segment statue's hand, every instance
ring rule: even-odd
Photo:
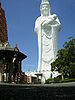
[[[52,20],[53,19],[48,19],[44,21],[43,20],[42,26],[48,26],[49,24]]]
[[[47,27],[48,26],[48,22],[46,21],[45,20],[42,24],[42,27],[43,29]]]
[[[52,16],[54,19],[55,21],[57,18],[57,17],[54,13]]]
[[[50,16],[45,20],[43,20],[41,24],[43,26],[41,27],[46,27],[52,25],[52,22],[53,24],[55,20],[56,22],[57,16],[54,14]]]

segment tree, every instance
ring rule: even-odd
[[[74,38],[68,42],[65,42],[64,46],[63,44],[63,49],[60,49],[57,54],[57,59],[52,63],[51,64],[52,67],[51,68],[52,71],[58,71],[60,74],[61,72],[62,78],[63,81],[65,75],[65,77],[69,77],[74,78],[75,76],[75,38]]]

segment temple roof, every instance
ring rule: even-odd
[[[5,12],[1,6],[1,2],[0,4],[0,42],[3,43],[8,42],[8,37],[7,28],[6,19]]]
[[[17,46],[17,44],[15,48],[11,48],[10,44],[8,43],[3,44],[3,46],[0,42],[0,60],[4,58],[4,56],[7,60],[11,61],[14,57],[15,54],[17,58],[17,60],[23,61],[21,60],[25,59],[27,56],[26,55],[20,52]]]
[[[8,41],[8,37],[7,28],[6,19],[5,12],[1,6],[1,1],[0,3],[0,60],[2,60],[4,58],[9,61],[13,61],[12,60],[14,56],[15,55],[16,55],[18,62],[20,60],[21,61],[27,57],[27,56],[20,52],[17,46],[17,44],[15,48],[11,48],[11,47]]]
[[[5,57],[5,60],[9,62],[13,61],[13,59],[15,56],[16,54],[16,59],[17,61],[21,61],[27,57],[27,56],[22,53],[18,51],[12,50],[0,50],[0,60],[4,59]]]

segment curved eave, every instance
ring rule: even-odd
[[[15,54],[18,55],[16,57],[18,58],[16,59],[21,61],[27,57],[26,55],[18,51],[12,50],[0,50],[0,59],[2,60],[4,57],[8,60],[12,60],[13,59]]]

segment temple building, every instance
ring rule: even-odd
[[[1,4],[0,2],[0,82],[13,83],[11,82],[18,83],[22,83],[23,79],[22,74],[23,74],[21,65],[23,58],[24,60],[27,56],[21,52],[19,50],[16,44],[15,48],[11,48],[11,47],[8,41],[8,37],[7,26],[6,22],[5,11],[2,9]]]

